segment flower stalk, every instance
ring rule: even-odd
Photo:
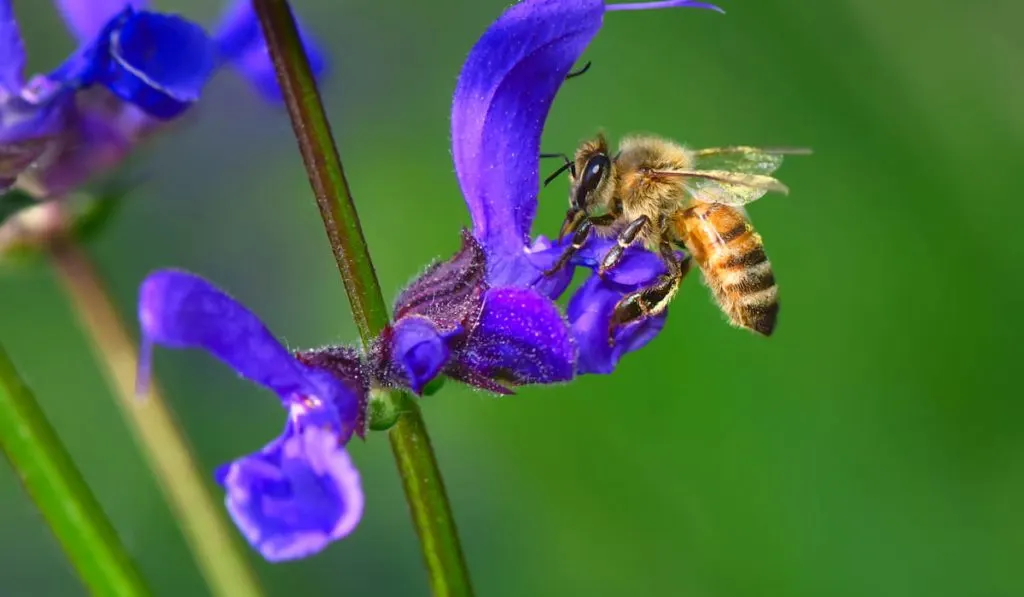
[[[181,528],[195,560],[212,593],[219,596],[262,597],[263,593],[255,574],[249,566],[234,529],[227,523],[223,510],[213,497],[190,446],[182,433],[155,380],[151,382],[145,400],[137,396],[135,387],[138,351],[114,305],[98,272],[82,249],[66,236],[49,246],[49,256],[60,282],[94,347],[96,355],[101,361],[123,414]]]
[[[111,524],[29,389],[19,376],[4,350],[0,346],[0,445],[26,490],[44,516],[82,580],[92,594],[122,597],[145,597],[151,593]]]
[[[364,345],[368,346],[389,324],[388,309],[382,294],[319,93],[287,0],[252,0],[261,24],[307,172],[350,303],[356,325]],[[433,594],[439,596],[472,596],[472,587],[448,498],[420,409],[408,392],[388,392],[385,398],[391,402],[391,411],[401,413],[389,433],[390,442],[420,544]]]

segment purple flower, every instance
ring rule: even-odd
[[[564,381],[572,378],[575,350],[568,328],[556,305],[546,297],[531,288],[508,285],[494,288],[489,284],[484,249],[473,235],[463,231],[463,247],[449,260],[432,265],[397,298],[395,309],[396,323],[384,332],[370,351],[376,368],[375,377],[383,382],[403,385],[420,394],[428,382],[441,372],[452,378],[496,393],[511,393],[501,382],[516,385]]]
[[[68,25],[80,42],[79,48],[52,73],[34,76],[26,85],[23,78],[25,54],[10,0],[0,0],[0,193],[15,183],[39,198],[64,196],[98,173],[119,164],[139,141],[180,115],[198,99],[205,84],[220,64],[233,64],[267,98],[279,98],[266,46],[248,0],[233,0],[212,38],[198,25],[181,17],[144,10],[147,3],[140,0],[57,0],[57,4]],[[323,59],[313,50],[315,69],[323,68]]]
[[[665,313],[615,330],[609,343],[610,320],[617,301],[627,294],[654,281],[666,271],[659,257],[638,247],[631,248],[617,267],[601,278],[595,274],[572,296],[565,320],[554,302],[571,282],[572,268],[544,275],[566,248],[541,236],[531,242],[531,230],[538,200],[540,140],[543,126],[558,89],[602,25],[605,11],[681,7],[720,9],[710,4],[686,1],[607,5],[601,0],[525,0],[509,8],[482,36],[465,61],[453,99],[451,131],[455,169],[473,222],[472,238],[463,240],[463,250],[449,261],[432,267],[397,300],[395,324],[374,354],[389,378],[418,392],[439,373],[494,391],[508,391],[500,383],[549,383],[567,380],[575,374],[611,372],[625,353],[642,347],[663,328]],[[568,264],[594,270],[614,241],[592,237]]]
[[[217,481],[226,489],[225,505],[244,536],[267,560],[278,561],[308,556],[353,531],[361,516],[364,505],[360,479],[344,448],[354,432],[362,434],[367,388],[360,358],[345,350],[334,353],[329,365],[321,366],[316,358],[296,357],[280,344],[253,313],[202,278],[185,272],[164,270],[151,273],[141,285],[138,312],[143,334],[143,346],[139,372],[140,388],[144,387],[150,371],[153,344],[176,348],[198,348],[209,352],[247,379],[274,391],[289,415],[282,435],[257,452],[225,464],[216,472]]]

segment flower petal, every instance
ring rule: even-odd
[[[456,353],[457,365],[481,377],[519,385],[535,383],[550,383],[572,379],[574,371],[575,350],[568,326],[554,303],[533,290],[523,288],[507,287],[491,289],[485,295],[483,311],[477,327],[473,330],[464,347]]]
[[[134,13],[129,10],[109,25],[109,45],[98,47],[100,71],[97,75],[98,82],[105,84],[115,95],[139,107],[151,116],[162,119],[169,119],[178,115],[197,99],[213,72],[216,54],[214,45],[201,27],[181,17],[149,12]]]
[[[530,266],[529,270],[519,265],[521,272],[510,276],[514,280],[518,280],[526,284],[505,284],[530,286],[542,294],[554,300],[561,296],[572,280],[574,273],[573,268],[567,267],[563,268],[549,276],[544,273],[552,268],[571,243],[571,239],[567,239],[561,244],[557,244],[540,234],[534,241],[532,245],[523,252]]]
[[[539,183],[539,147],[542,128],[556,93],[572,67],[601,26],[604,7],[603,0],[525,0],[508,9],[483,35],[471,51],[461,72],[453,99],[451,130],[453,155],[456,172],[473,220],[474,233],[489,250],[509,255],[519,254],[525,245],[535,212]]]
[[[22,39],[12,4],[12,0],[0,0],[0,102],[4,101],[5,95],[17,94],[22,86],[25,63],[25,53]]]
[[[626,326],[616,331],[613,344],[608,341],[611,318],[615,307],[626,292],[621,285],[605,281],[594,273],[577,291],[568,304],[567,313],[574,339],[578,348],[577,374],[599,373],[604,374],[611,373],[623,355],[640,348],[654,338],[664,325],[667,312]]]
[[[231,62],[263,96],[270,100],[280,100],[282,96],[262,31],[250,0],[232,0],[214,31],[213,35],[220,60]],[[302,24],[298,22],[300,34],[314,76],[318,78],[326,71],[326,59],[314,39],[303,30]]]
[[[336,434],[314,425],[304,426],[291,420],[283,434],[257,453],[240,458],[221,468],[216,475],[218,482],[226,489],[225,504],[234,521],[248,541],[269,561],[276,562],[302,558],[321,551],[330,543],[352,533],[363,513],[364,501],[360,477]]]
[[[175,348],[201,348],[223,361],[244,377],[271,389],[284,399],[309,400],[336,405],[344,427],[354,426],[358,398],[346,386],[326,372],[314,370],[303,365],[284,348],[253,313],[225,293],[198,276],[181,271],[161,270],[148,275],[141,286],[138,313],[144,336],[143,357],[140,363],[140,378],[146,377],[149,371],[151,346],[155,343]]]
[[[56,4],[68,27],[81,43],[91,43],[103,30],[111,19],[115,17],[128,6],[138,10],[144,8],[148,3],[144,0],[56,0]]]
[[[416,394],[422,394],[423,388],[438,375],[448,363],[450,356],[450,351],[447,343],[449,338],[458,332],[442,335],[430,320],[417,316],[408,316],[397,321],[392,330],[391,355],[392,367],[401,373],[401,377]]]

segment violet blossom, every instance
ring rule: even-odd
[[[165,269],[150,274],[141,285],[138,313],[144,339],[138,380],[144,385],[149,375],[153,345],[203,349],[233,368],[241,377],[268,388],[277,395],[288,415],[282,434],[260,450],[221,466],[215,477],[224,488],[226,508],[246,539],[270,562],[307,557],[353,531],[361,518],[364,500],[359,476],[344,448],[354,433],[363,434],[367,389],[359,357],[345,350],[334,352],[329,366],[320,366],[315,359],[293,355],[279,343],[254,314],[225,293],[194,274]]]
[[[592,237],[565,268],[547,277],[543,272],[552,267],[566,247],[540,236],[531,242],[530,235],[538,199],[540,138],[547,114],[562,83],[602,25],[605,11],[682,7],[721,9],[701,2],[675,1],[607,5],[601,0],[525,0],[509,8],[483,35],[467,57],[454,94],[451,119],[452,150],[456,173],[473,222],[472,237],[463,240],[463,248],[451,261],[431,267],[396,303],[396,323],[376,353],[395,382],[419,392],[439,373],[492,391],[509,392],[502,384],[549,383],[568,380],[576,374],[612,372],[623,354],[642,347],[661,331],[667,312],[614,330],[609,327],[616,303],[625,295],[652,282],[666,271],[659,257],[639,247],[631,247],[617,267],[600,277],[595,272],[600,259],[615,241]],[[595,271],[570,300],[564,319],[553,301],[565,291],[576,265]],[[480,251],[479,260],[466,260],[466,251]],[[418,297],[428,293],[436,298],[434,306]],[[477,273],[466,263],[486,262]],[[452,292],[472,285],[476,292]],[[411,307],[408,294],[419,299]]]
[[[262,34],[249,0],[232,0],[211,37],[202,27],[182,17],[147,10],[144,0],[56,0],[62,16],[81,45],[66,61],[50,73],[24,80],[25,51],[10,0],[0,0],[0,192],[15,184],[37,198],[63,197],[97,174],[119,164],[140,141],[179,116],[197,100],[214,71],[223,64],[233,65],[269,100],[280,97]],[[323,70],[323,60],[310,43],[306,43],[316,73]]]
[[[643,346],[663,327],[664,315],[616,330],[609,344],[609,324],[616,301],[666,272],[659,257],[639,247],[629,249],[619,265],[603,277],[592,275],[569,301],[566,317],[554,301],[568,288],[575,265],[593,270],[613,241],[593,238],[573,259],[569,266],[547,277],[543,272],[554,264],[566,246],[530,236],[539,188],[539,142],[544,121],[560,84],[600,28],[605,10],[703,5],[686,1],[606,6],[599,0],[526,0],[507,10],[473,48],[459,78],[452,109],[452,144],[456,170],[473,222],[473,231],[463,231],[461,248],[452,258],[430,265],[395,301],[395,321],[362,353],[341,346],[290,354],[248,309],[197,275],[168,270],[153,272],[142,284],[138,307],[144,342],[139,379],[147,379],[152,345],[205,349],[246,378],[273,390],[289,413],[283,434],[260,451],[224,465],[216,476],[225,489],[227,508],[247,539],[269,560],[289,559],[314,553],[354,529],[364,505],[358,478],[343,448],[352,435],[364,431],[369,388],[396,385],[420,392],[440,374],[496,393],[510,393],[509,386],[563,382],[581,373],[609,373],[625,353]]]

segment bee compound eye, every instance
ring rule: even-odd
[[[596,189],[604,177],[606,172],[610,169],[610,162],[607,156],[602,154],[598,154],[589,159],[581,176],[580,186],[582,191],[586,193],[590,192]]]

